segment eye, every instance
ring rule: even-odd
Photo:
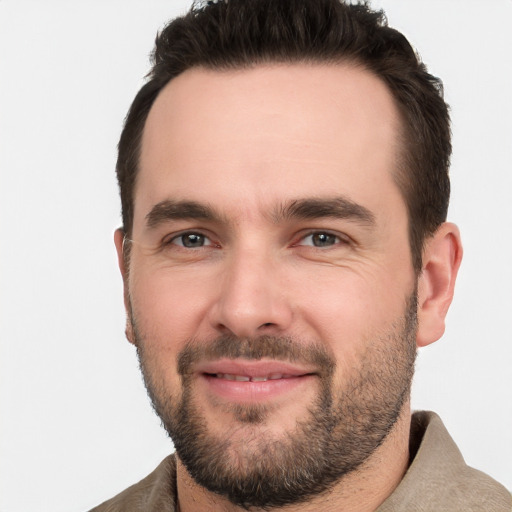
[[[345,242],[341,237],[328,232],[323,232],[319,231],[319,232],[310,233],[301,240],[298,245],[318,247],[318,248],[335,246],[336,245]]]
[[[212,245],[211,240],[206,236],[200,233],[192,232],[186,232],[172,238],[168,243],[176,245],[187,248],[199,248]]]

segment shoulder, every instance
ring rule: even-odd
[[[170,455],[163,460],[156,469],[143,479],[137,483],[127,488],[119,494],[89,511],[91,512],[147,512],[152,510],[162,512],[174,512],[176,499],[176,461],[174,455]]]
[[[410,448],[412,462],[403,479],[393,493],[379,508],[379,512],[392,512],[421,510],[422,512],[435,511],[458,511],[475,512],[485,510],[496,512],[510,512],[512,508],[512,498],[506,488],[486,474],[467,465],[454,441],[449,434],[439,416],[433,412],[421,411],[413,414],[411,425]]]

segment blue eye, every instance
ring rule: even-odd
[[[321,248],[322,247],[329,247],[333,246],[337,244],[341,241],[340,237],[327,232],[316,232],[308,235],[301,241],[300,245],[308,245]]]
[[[206,246],[212,245],[212,242],[204,235],[200,233],[188,232],[189,233],[184,233],[172,239],[170,243],[187,248],[200,248]]]

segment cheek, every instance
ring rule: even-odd
[[[145,379],[150,379],[152,389],[156,396],[162,396],[175,393],[182,388],[176,365],[178,355],[187,340],[194,336],[192,328],[194,315],[191,307],[192,297],[191,287],[184,287],[181,291],[174,281],[161,275],[155,276],[148,272],[131,272],[130,279],[130,299],[133,317],[139,338],[138,343],[142,349]]]
[[[209,297],[213,286],[212,280],[184,271],[177,272],[173,269],[155,269],[149,268],[133,271],[130,275],[130,295],[133,312],[136,319],[138,328],[153,345],[161,345],[163,350],[168,345],[175,347],[179,346],[192,337],[196,336],[198,327],[205,316]]]
[[[395,321],[403,316],[407,297],[413,288],[413,281],[404,280],[404,274],[400,274],[400,280],[391,272],[375,268],[374,271],[357,272],[353,270],[333,269],[315,277],[301,290],[302,299],[300,309],[300,315],[308,327],[313,329],[312,336],[326,343],[340,364],[349,366],[357,360],[358,356],[375,337],[391,329]]]

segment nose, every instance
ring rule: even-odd
[[[211,323],[216,330],[223,334],[230,333],[240,337],[254,337],[264,335],[282,335],[291,325],[293,313],[286,289],[283,269],[279,269],[279,262],[268,255],[261,254],[254,250],[247,250],[242,253],[233,254],[226,262],[220,281],[221,285],[216,295],[217,299],[211,310]]]

